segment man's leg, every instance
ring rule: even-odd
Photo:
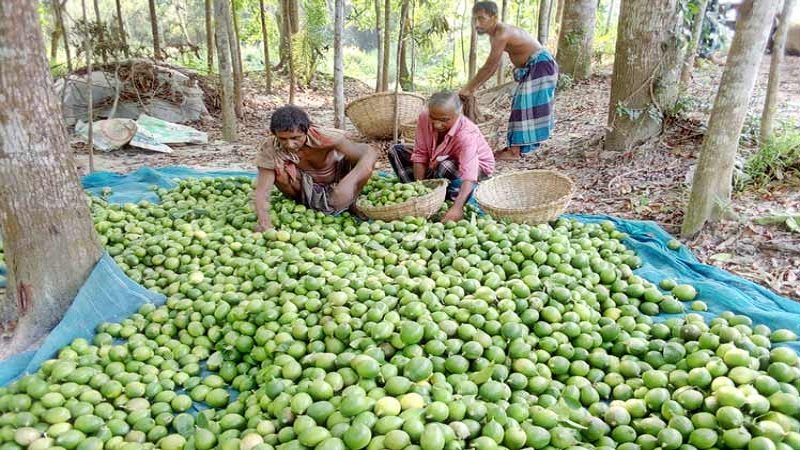
[[[413,163],[411,160],[412,150],[410,147],[403,144],[395,144],[388,150],[388,159],[393,170],[401,182],[405,183],[414,182]]]
[[[347,160],[343,159],[339,163],[337,168],[339,181],[331,191],[328,200],[331,208],[339,212],[348,209],[356,200],[363,188],[369,180],[372,174],[372,166],[367,170],[359,171],[353,168]]]

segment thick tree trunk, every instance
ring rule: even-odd
[[[389,38],[391,35],[391,0],[385,0],[384,4],[384,8],[383,53],[383,58],[381,76],[381,87],[380,91],[384,92],[389,90],[389,73],[391,49],[391,39]]]
[[[502,57],[501,63],[497,70],[496,85],[502,84],[504,80],[504,71],[507,61],[507,57],[505,52]],[[505,23],[507,17],[508,7],[508,0],[502,0],[501,7],[501,22]]]
[[[401,17],[405,17],[405,21],[401,25],[404,29],[402,34],[404,37],[403,41],[399,43],[398,47],[400,52],[398,57],[399,65],[399,76],[400,84],[404,91],[411,91],[411,75],[408,67],[407,54],[407,46],[408,40],[407,36],[411,33],[411,27],[409,21],[409,0],[404,0],[401,5]]]
[[[477,31],[474,22],[470,19],[470,42],[468,62],[468,78],[471,79],[475,76],[477,69]],[[477,2],[477,0],[473,0],[473,4]]]
[[[238,31],[238,22],[236,10],[231,2],[229,14],[227,18],[228,23],[227,28],[229,42],[231,54],[231,58],[234,77],[234,92],[235,110],[237,118],[243,118],[243,99],[242,94],[243,68],[241,62],[241,56]]]
[[[681,87],[686,88],[687,84],[691,81],[692,73],[702,33],[702,28],[709,0],[699,0],[698,7],[698,12],[693,19],[691,39],[686,50],[686,57],[682,66],[682,70],[680,78]]]
[[[659,91],[655,88],[667,85],[666,80],[672,79],[675,67],[667,67],[671,45],[677,45],[673,33],[674,29],[671,25],[676,18],[677,0],[652,3],[635,0],[622,0],[620,4],[620,12],[614,64],[605,148],[609,150],[622,151],[627,150],[659,134],[663,125],[663,116],[661,104],[668,103],[658,99]],[[670,90],[664,89],[662,93],[671,94]]]
[[[288,104],[294,104],[295,91],[296,87],[296,78],[294,62],[293,48],[291,34],[292,25],[291,14],[288,13],[289,4],[289,0],[281,0],[284,7],[283,28],[286,39],[284,40],[285,50],[288,66],[289,83]]]
[[[778,7],[779,0],[745,0],[739,10],[736,31],[727,59],[726,67],[722,76],[693,180],[692,189],[681,232],[686,237],[695,235],[710,220],[716,220],[722,217],[730,202],[733,170],[740,134],[746,115],[750,98],[767,41],[775,11]]]
[[[334,23],[334,126],[340,129],[344,129],[345,118],[344,113],[344,80],[343,53],[342,42],[344,26],[344,4],[345,0],[335,0]]]
[[[154,59],[158,60],[162,58],[162,53],[159,33],[157,15],[155,0],[148,0],[150,19],[151,28],[153,43]]]
[[[127,40],[122,13],[121,0],[115,0],[116,6],[116,11],[118,31],[120,40],[123,47],[123,53],[126,59],[130,57],[130,52],[128,47]]]
[[[229,0],[214,0],[215,21],[215,37],[219,72],[222,96],[221,102],[223,139],[234,142],[237,138],[237,120],[235,110],[234,76],[232,66],[232,59],[230,37],[231,33],[229,29],[231,12]]]
[[[205,8],[205,23],[206,35],[207,57],[207,65],[208,73],[213,73],[214,51],[214,39],[213,16],[214,13],[213,8],[213,0],[204,0]]]
[[[8,275],[5,295],[0,301],[0,360],[24,350],[44,337],[60,320],[101,254],[91,219],[86,197],[80,185],[57,97],[53,89],[35,3],[25,0],[4,0],[0,12],[0,65],[0,92],[4,93],[3,111],[0,115],[0,196],[0,233],[3,237]]]
[[[568,75],[577,80],[587,79],[591,74],[592,44],[594,33],[596,10],[596,0],[565,0],[562,21],[559,38],[557,57],[560,73]]]
[[[259,0],[260,15],[262,34],[262,38],[264,57],[265,82],[266,86],[266,90],[269,94],[272,89],[272,77],[271,75],[272,69],[270,61],[268,31],[266,21],[266,12],[264,0]]]
[[[384,52],[383,43],[383,23],[381,19],[381,13],[380,0],[374,0],[375,16],[376,41],[377,47],[377,66],[375,89],[377,93],[381,90],[383,75],[382,77],[383,69],[383,50]]]
[[[538,20],[538,39],[541,44],[546,46],[549,38],[550,24],[550,12],[552,8],[552,0],[540,0]]]
[[[780,84],[780,70],[785,54],[785,48],[788,31],[793,13],[796,6],[796,0],[784,0],[784,4],[783,9],[779,17],[779,22],[777,30],[775,34],[771,54],[771,62],[767,89],[764,107],[761,119],[760,138],[762,143],[766,142],[768,138],[772,135],[776,110],[777,100]]]

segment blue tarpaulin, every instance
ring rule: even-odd
[[[675,250],[668,249],[667,244],[673,237],[653,222],[626,220],[611,216],[593,215],[565,215],[583,222],[611,221],[621,231],[628,235],[625,244],[636,252],[644,264],[634,273],[654,283],[666,278],[694,285],[698,292],[698,299],[703,301],[710,307],[705,317],[713,317],[726,310],[750,317],[756,324],[765,324],[773,329],[787,328],[800,335],[800,303],[778,295],[768,289],[718,268],[700,263],[686,247]],[[0,363],[0,386],[22,374],[35,371],[42,362],[56,354],[58,349],[79,337],[91,338],[97,325],[104,322],[119,321],[133,313],[145,302],[164,303],[163,296],[153,293],[138,285],[127,277],[108,255],[104,255],[80,291],[75,301],[60,324],[37,351],[19,355]],[[146,168],[124,175],[101,171],[83,178],[83,187],[92,194],[101,195],[106,187],[113,191],[107,200],[118,203],[137,202],[143,200],[157,202],[158,198],[152,187],[175,187],[175,180],[189,178],[243,176],[254,177],[255,173],[234,171],[203,171],[182,167],[169,167],[157,169]],[[800,343],[791,343],[796,350],[800,350]]]

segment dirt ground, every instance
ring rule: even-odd
[[[610,214],[630,219],[653,220],[674,235],[678,233],[689,194],[690,171],[701,149],[704,130],[723,68],[705,61],[695,72],[695,77],[683,101],[688,109],[682,118],[670,122],[660,137],[629,152],[604,152],[602,147],[608,108],[611,74],[610,66],[598,68],[593,78],[557,93],[556,108],[558,120],[553,138],[534,154],[518,162],[498,162],[498,172],[535,168],[557,169],[569,175],[577,184],[576,194],[568,208],[569,212]],[[732,207],[737,219],[710,225],[687,244],[703,262],[717,266],[762,284],[781,294],[800,300],[800,234],[791,232],[780,226],[754,224],[754,219],[775,213],[800,213],[800,180],[791,179],[758,191],[736,192]],[[125,149],[103,154],[94,154],[95,170],[128,172],[143,166],[183,165],[209,169],[251,169],[256,147],[267,136],[269,111],[285,102],[285,90],[279,88],[274,95],[265,95],[260,74],[255,74],[245,82],[245,119],[240,123],[238,143],[231,144],[220,141],[219,120],[211,117],[192,125],[209,133],[209,145],[176,147],[172,155]],[[782,72],[779,119],[800,127],[800,57],[786,57]],[[298,92],[295,103],[307,109],[314,121],[322,125],[331,125],[333,105],[329,87],[324,81],[315,89]],[[751,117],[759,117],[766,87],[770,58],[765,56],[749,110]],[[371,92],[369,86],[355,80],[347,80],[345,91],[348,101]],[[86,174],[88,158],[82,144],[74,143],[79,169]],[[506,116],[508,102],[498,102],[502,105],[490,114]],[[348,121],[347,129],[354,139],[363,140]],[[740,150],[742,157],[750,155],[755,149],[744,145]],[[374,143],[384,154],[389,142]],[[758,123],[748,119],[746,128]],[[381,168],[389,167],[384,158]]]

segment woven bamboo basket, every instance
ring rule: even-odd
[[[535,224],[547,222],[555,219],[565,210],[573,194],[574,184],[570,178],[558,172],[549,170],[530,170],[500,175],[480,183],[476,191],[475,197],[477,202],[484,211],[496,219],[518,223]]]
[[[410,144],[414,144],[415,140],[416,132],[416,127],[417,117],[412,120],[401,123],[400,128],[400,133],[405,143]]]
[[[360,198],[356,203],[356,208],[364,215],[370,219],[375,220],[391,221],[401,219],[407,216],[414,216],[427,218],[439,210],[445,200],[447,188],[449,182],[445,179],[430,179],[422,182],[434,190],[433,191],[421,196],[413,198],[405,202],[397,204],[382,206],[364,206]]]
[[[416,119],[424,107],[425,98],[417,94],[411,93],[397,93],[384,92],[363,96],[349,103],[345,109],[345,113],[355,126],[364,136],[376,139],[392,139],[394,131],[395,98],[399,103],[397,111],[400,124]]]
[[[498,129],[500,124],[498,120],[494,119],[478,124],[477,125],[479,129],[485,138],[490,147],[494,149],[499,141],[498,134]],[[400,124],[400,133],[405,143],[414,145],[416,133],[416,125],[417,119],[415,118],[411,120]]]

